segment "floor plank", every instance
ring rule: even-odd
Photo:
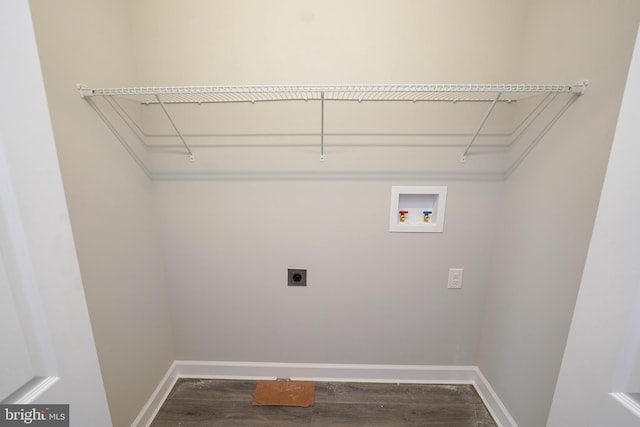
[[[252,394],[256,386],[256,381],[179,379],[151,425],[153,427],[250,426],[404,426],[447,427],[496,427],[495,423],[472,385],[443,385],[316,382],[315,406],[309,408],[272,406],[251,406]]]

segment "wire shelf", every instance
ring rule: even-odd
[[[320,159],[324,161],[324,109],[325,101],[345,101],[360,102],[379,101],[432,102],[482,102],[491,103],[476,131],[462,153],[459,161],[464,162],[470,149],[497,103],[512,103],[522,99],[538,95],[547,95],[534,109],[532,114],[545,102],[549,95],[570,94],[578,96],[584,93],[588,82],[584,81],[573,85],[478,84],[428,84],[348,85],[287,85],[259,86],[196,86],[105,88],[89,88],[83,85],[77,85],[82,98],[86,100],[93,97],[118,97],[149,105],[156,104],[160,106],[184,146],[191,161],[195,159],[194,154],[166,107],[167,104],[249,103],[283,101],[320,101],[321,106],[320,125],[321,132],[320,143]]]
[[[535,95],[550,93],[583,93],[586,84],[580,83],[575,85],[531,85],[509,84],[414,84],[392,85],[342,85],[246,86],[192,86],[158,87],[102,88],[88,88],[80,85],[79,89],[82,97],[101,96],[117,96],[133,100],[145,104],[159,104],[157,96],[162,96],[162,102],[169,104],[196,103],[219,103],[293,101],[323,100],[330,101],[406,101],[417,102],[421,101],[434,102],[493,102],[497,93],[501,94],[499,102],[512,102]]]

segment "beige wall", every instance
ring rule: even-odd
[[[174,314],[178,357],[183,359],[300,362],[465,365],[474,363],[487,276],[493,225],[476,226],[468,217],[469,204],[482,211],[499,200],[496,183],[449,183],[445,234],[388,233],[390,188],[392,184],[434,184],[418,180],[408,181],[244,180],[230,181],[161,183],[157,190],[162,214],[166,259]],[[286,288],[287,268],[308,268],[308,288]],[[465,267],[465,287],[461,292],[446,290],[448,267]]]
[[[280,0],[274,3],[252,0],[237,2],[227,0],[209,1],[205,0],[169,1],[137,0],[132,2],[132,13],[141,84],[158,85],[309,84],[381,83],[484,83],[511,80],[517,66],[516,58],[523,33],[524,1],[491,0],[480,3],[471,1],[403,0],[399,2],[356,0],[346,2],[309,0]]]
[[[545,425],[592,225],[639,12],[633,1],[398,1],[215,1],[66,2],[31,1],[82,271],[114,420],[130,420],[172,359],[423,364],[478,364],[521,426]],[[161,85],[397,83],[572,83],[584,78],[592,81],[587,94],[574,104],[506,182],[496,180],[506,158],[483,154],[460,166],[457,159],[466,139],[454,139],[455,149],[441,148],[450,143],[430,134],[429,148],[403,146],[422,139],[374,134],[452,130],[466,135],[474,131],[483,110],[458,112],[445,105],[446,116],[436,114],[431,107],[354,110],[333,106],[327,110],[328,132],[365,132],[355,139],[330,139],[326,163],[318,162],[317,135],[260,137],[256,134],[317,132],[317,112],[278,106],[266,111],[231,106],[202,117],[218,132],[252,134],[195,141],[198,159],[191,165],[181,155],[149,152],[149,168],[186,179],[149,182],[89,107],[74,92],[76,82],[92,86]],[[448,185],[447,217],[444,234],[390,234],[387,229],[391,185]],[[305,289],[286,288],[286,268],[308,268],[310,285]],[[465,268],[463,291],[446,291],[446,280],[448,267]],[[500,113],[487,124],[490,131],[507,127],[509,115]],[[175,110],[179,121],[188,125],[197,114]],[[170,329],[175,331],[172,351]]]
[[[393,4],[381,1],[213,1],[189,0],[185,2],[140,0],[132,2],[133,40],[140,85],[230,85],[436,83],[502,83],[516,80],[524,22],[524,1],[454,2],[404,0]],[[312,173],[347,175],[366,172],[370,175],[425,177],[436,172],[495,178],[502,165],[502,154],[477,156],[463,167],[458,158],[487,108],[485,104],[457,105],[442,103],[366,104],[325,103],[326,162],[319,163],[320,106],[315,102],[286,104],[175,106],[169,107],[196,154],[196,163],[190,164],[175,154],[181,145],[177,139],[149,138],[152,145],[170,144],[172,151],[150,150],[149,168],[153,173],[194,174],[201,176],[264,172],[277,175],[294,172],[296,177]],[[152,133],[174,133],[160,109],[152,107],[142,109],[152,117],[152,111],[160,112],[159,122],[149,117],[145,127]],[[506,132],[507,107],[501,105],[487,125],[487,132]],[[499,143],[482,138],[477,144]]]
[[[528,4],[521,73],[523,80],[559,80],[587,78],[591,81],[588,91],[562,118],[505,184],[504,205],[493,262],[493,272],[488,294],[478,364],[521,427],[534,427],[545,425],[555,386],[583,268],[632,50],[635,33],[640,17],[640,3],[624,1],[533,1]]]
[[[76,94],[75,85],[88,80],[97,84],[132,84],[135,80],[126,1],[76,1],[54,2],[33,0],[31,6],[55,137],[89,311],[113,422],[115,426],[125,426],[131,423],[174,359],[171,337],[172,327],[170,322],[162,259],[160,255],[155,211],[152,206],[151,184],[90,107]]]
[[[549,426],[613,425],[620,426],[638,426],[638,411],[633,412],[611,397],[610,392],[638,393],[639,335],[640,298],[638,276],[640,269],[637,258],[640,241],[640,229],[635,226],[640,210],[640,199],[637,195],[636,186],[640,176],[635,160],[640,153],[640,146],[636,143],[640,137],[640,124],[636,118],[640,109],[640,81],[637,77],[640,72],[640,38],[638,36],[626,86],[595,224],[560,372],[548,422]]]
[[[89,317],[58,162],[28,1],[24,0],[9,0],[0,3],[0,56],[4,64],[0,68],[0,197],[0,283],[4,296],[17,312],[17,322],[8,323],[8,311],[1,312],[3,328],[14,326],[11,333],[2,333],[2,349],[0,353],[2,391],[13,393],[2,396],[3,404],[21,402],[35,404],[64,403],[70,405],[74,425],[91,425],[97,427],[109,427],[111,422],[93,334],[89,323]],[[15,333],[21,339],[27,354],[21,354],[22,360],[11,360],[9,347],[15,345],[10,340]],[[27,374],[14,383],[11,378],[26,367]]]
[[[258,147],[233,147],[236,138],[221,138],[227,147],[205,149],[199,139],[193,138],[197,161],[191,166],[175,154],[151,165],[158,170],[186,173],[213,162],[206,179],[155,183],[169,280],[179,359],[450,365],[475,363],[495,225],[494,212],[500,200],[501,182],[468,179],[466,175],[487,158],[461,166],[458,160],[462,147],[446,153],[443,149],[404,147],[405,137],[375,137],[384,147],[340,146],[355,139],[327,139],[326,162],[318,162],[318,146],[293,146],[296,138],[251,136],[250,142]],[[463,10],[449,2],[282,1],[278,3],[221,1],[153,2],[135,1],[133,15],[141,85],[173,84],[223,84],[511,82],[517,69],[524,2],[494,1],[483,5],[465,1]],[[471,132],[481,119],[485,105],[460,118],[450,105],[373,106],[369,105],[340,106],[326,105],[327,127],[330,131],[415,132],[450,121],[458,132]],[[449,186],[444,234],[388,233],[389,199],[392,185],[445,185]],[[216,122],[219,133],[296,131],[317,130],[317,103],[307,123],[295,106],[274,106],[281,114],[263,118],[264,106],[221,106],[202,118],[203,123]],[[305,289],[286,288],[286,268],[308,268],[309,286]],[[465,268],[464,290],[455,292],[445,289],[449,267]],[[446,119],[432,114],[417,115],[409,109],[444,109],[451,113]],[[190,115],[173,105],[177,120],[190,133]],[[454,171],[455,180],[429,175],[445,164]],[[265,139],[286,145],[264,147]],[[356,142],[370,142],[371,135],[355,138]]]

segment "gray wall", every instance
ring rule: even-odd
[[[577,294],[616,121],[640,12],[640,4],[636,2],[533,1],[528,4],[521,76],[526,80],[565,80],[580,76],[591,80],[588,92],[562,118],[505,184],[503,216],[498,231],[478,361],[478,365],[521,427],[545,426]]]
[[[88,306],[113,423],[117,426],[130,425],[174,359],[169,312],[155,211],[152,205],[152,185],[89,106],[78,97],[75,85],[89,79],[97,84],[132,84],[135,69],[130,43],[127,1],[76,1],[54,2],[33,0],[31,7],[62,174]]]
[[[610,392],[637,393],[639,389],[637,372],[640,356],[639,348],[640,340],[640,296],[637,277],[640,272],[637,258],[640,241],[640,230],[635,226],[640,210],[640,199],[637,195],[636,184],[640,178],[640,171],[634,162],[639,154],[640,125],[637,119],[640,103],[640,82],[637,77],[640,72],[640,38],[638,38],[625,90],[624,98],[608,165],[600,203],[575,310],[549,419],[549,426],[613,425],[620,426],[638,426],[638,410],[634,414],[611,397]]]
[[[4,62],[0,70],[0,213],[0,286],[3,292],[2,330],[2,349],[0,353],[0,379],[3,391],[2,403],[13,403],[29,398],[32,404],[66,403],[70,405],[75,424],[108,427],[111,423],[96,348],[89,321],[89,317],[67,208],[38,55],[28,3],[24,0],[11,0],[0,3],[0,56]],[[24,351],[15,359],[10,356],[21,344]],[[16,313],[15,322],[10,322],[11,311]],[[15,306],[6,308],[7,303]]]
[[[376,137],[384,147],[344,147],[354,139],[330,140],[325,163],[319,163],[317,146],[260,147],[263,137],[255,134],[250,141],[259,147],[232,147],[236,139],[222,137],[227,147],[207,149],[194,137],[197,160],[192,167],[176,155],[151,165],[183,173],[213,158],[212,174],[196,181],[157,182],[155,186],[171,297],[178,358],[182,359],[457,365],[475,363],[493,243],[496,207],[500,204],[501,181],[470,180],[465,175],[485,159],[470,158],[468,165],[459,164],[460,146],[450,153],[434,148],[403,147],[401,137]],[[518,61],[524,2],[494,1],[487,6],[465,1],[465,12],[450,3],[409,1],[395,2],[284,1],[276,3],[219,1],[135,2],[133,12],[141,84],[286,84],[418,82],[513,82]],[[444,234],[388,233],[391,185],[445,185],[449,186]],[[328,129],[345,131],[404,132],[441,124],[430,114],[411,116],[408,110],[425,106],[340,106],[326,105]],[[297,106],[278,106],[281,116],[254,118],[266,107],[255,105],[243,114],[228,114],[217,129],[253,132],[298,129]],[[309,286],[305,289],[286,288],[286,268],[308,268]],[[467,133],[475,128],[486,106],[468,116],[451,115],[446,119]],[[463,291],[445,289],[449,267],[465,268]],[[446,163],[455,179],[428,177],[428,173]],[[178,121],[189,129],[189,116],[173,105]],[[220,107],[203,121],[217,121],[216,111],[241,109],[232,105]],[[450,104],[427,107],[450,109]]]
[[[588,243],[638,17],[638,4],[631,1],[397,1],[281,1],[277,3],[191,0],[84,3],[31,1],[76,241],[110,403],[120,420],[130,419],[171,359],[479,365],[522,427],[545,425]],[[587,95],[578,100],[505,183],[494,172],[507,164],[503,156],[477,156],[461,166],[440,140],[428,148],[403,146],[406,137],[376,136],[377,149],[363,135],[354,146],[333,146],[322,165],[314,142],[247,137],[241,141],[255,146],[233,147],[239,139],[221,137],[195,145],[227,145],[201,151],[203,159],[189,166],[180,156],[149,153],[149,167],[188,178],[185,170],[199,173],[197,180],[148,181],[72,87],[81,81],[91,86],[234,84],[445,83],[572,83],[584,78],[592,80]],[[387,231],[391,185],[447,185],[449,189],[444,234],[392,234]],[[363,106],[365,113],[329,108],[329,131],[377,133],[438,131],[442,117],[400,108],[388,111]],[[255,119],[242,108],[207,117],[224,132],[304,132],[317,118],[276,108]],[[467,134],[474,131],[482,112],[448,115],[445,128]],[[305,289],[286,288],[286,268],[308,268],[310,285]],[[462,291],[446,290],[447,269],[454,266],[466,269]],[[508,128],[509,115],[500,113],[488,125],[490,130]],[[125,401],[123,390],[131,385],[137,398]],[[178,117],[190,124],[188,115],[177,111]]]
[[[390,186],[398,181],[268,180],[264,181],[163,183],[157,189],[162,215],[167,266],[175,325],[178,358],[208,360],[464,365],[474,364],[488,265],[493,229],[491,225],[477,227],[468,217],[468,204],[481,211],[498,202],[498,191],[494,183],[450,183],[444,234],[388,233]],[[308,268],[308,288],[286,288],[287,268]],[[446,290],[448,267],[465,267],[463,291]]]

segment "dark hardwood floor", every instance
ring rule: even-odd
[[[316,382],[315,393],[315,405],[311,407],[252,406],[252,394],[256,386],[256,381],[189,379],[179,379],[150,426],[155,427],[258,426],[389,426],[496,427],[495,423],[472,385],[444,385]]]

